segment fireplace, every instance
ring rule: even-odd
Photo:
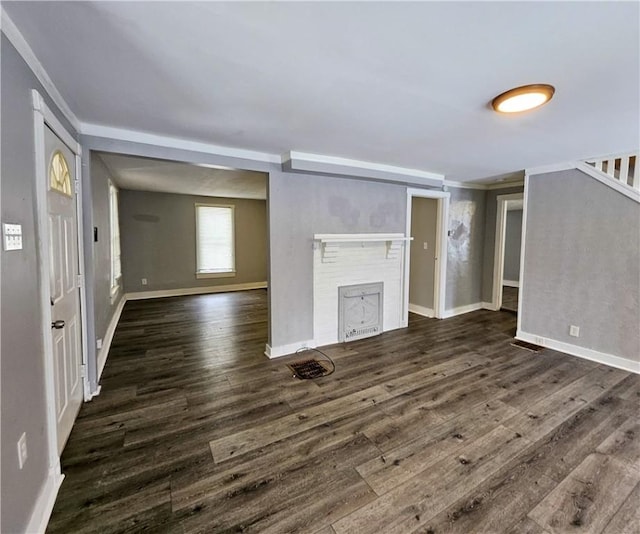
[[[355,340],[377,335],[382,333],[383,319],[383,282],[360,284],[338,287],[339,299],[338,324],[338,341],[342,342]]]
[[[313,283],[314,343],[319,346],[359,339],[406,326],[404,308],[404,263],[406,242],[410,239],[401,234],[316,234],[314,238]]]

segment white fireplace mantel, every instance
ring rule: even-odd
[[[400,241],[409,241],[413,240],[413,237],[405,237],[405,235],[400,233],[363,233],[359,234],[315,234],[313,239],[322,243],[337,243],[360,242]]]

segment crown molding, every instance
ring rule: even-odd
[[[16,49],[21,57],[25,61],[54,103],[76,131],[80,130],[80,122],[60,93],[55,85],[26,40],[15,24],[6,12],[4,8],[0,6],[1,30]]]
[[[138,143],[205,153],[269,163],[281,164],[281,159],[279,155],[256,151],[229,147],[149,133],[88,123],[81,123],[80,133],[84,135]]]
[[[460,182],[448,180],[445,180],[443,186],[465,189],[482,190],[496,190],[517,187],[524,187],[524,180],[504,182],[478,183],[464,182]]]

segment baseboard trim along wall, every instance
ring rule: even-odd
[[[516,288],[519,288],[519,281],[509,280],[503,280],[502,285],[504,286]]]
[[[268,344],[266,346],[264,354],[271,359],[280,357],[292,354],[301,348],[314,348],[317,346],[314,340],[308,340],[273,347]]]
[[[408,308],[409,312],[429,318],[433,318],[435,315],[433,309],[410,303],[409,302]]]
[[[516,333],[516,339],[524,341],[569,354],[578,357],[606,365],[638,374],[640,374],[640,363],[632,360],[567,343],[547,338],[518,330]]]
[[[444,311],[443,319],[444,319],[464,314],[482,309],[490,310],[494,310],[491,303],[483,302],[479,302],[471,304],[448,309]]]
[[[44,533],[48,524],[59,490],[64,478],[60,471],[60,464],[49,469],[48,475],[41,488],[37,498],[25,532],[28,533]]]
[[[97,382],[99,382],[104,368],[116,328],[126,301],[126,295],[122,295],[113,314],[103,338],[102,346],[98,353],[97,360]]]
[[[267,281],[262,282],[248,283],[226,285],[184,288],[180,289],[162,290],[135,292],[130,292],[125,294],[126,300],[137,300],[153,298],[159,298],[177,296],[183,296],[201,294],[207,294],[223,292],[241,291],[245,290],[262,289],[267,288]]]

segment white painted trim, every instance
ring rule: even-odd
[[[106,331],[104,334],[102,346],[97,356],[97,383],[99,382],[107,360],[108,355],[115,331],[125,304],[127,299],[125,295],[122,295],[113,314]]]
[[[481,302],[471,304],[457,307],[445,310],[443,318],[450,318],[459,315],[464,314],[486,308],[487,303]]]
[[[623,183],[619,180],[585,163],[577,163],[576,168],[591,177],[633,200],[640,203],[640,190]]]
[[[439,318],[445,318],[445,307],[448,249],[448,237],[450,192],[413,188],[407,188],[406,236],[411,236],[412,210],[412,201],[413,197],[437,199],[437,205],[436,244],[435,242],[436,258],[434,269],[434,317]],[[405,245],[404,292],[403,321],[404,326],[408,326],[410,270],[410,247]]]
[[[45,149],[45,123],[62,140],[75,155],[80,156],[80,146],[66,130],[45,103],[43,98],[36,90],[32,90],[34,137],[35,180],[34,187],[36,194],[36,231],[38,252],[40,259],[38,263],[39,294],[41,313],[41,334],[43,341],[43,351],[46,411],[47,417],[47,446],[49,470],[59,467],[59,459],[57,447],[57,418],[55,412],[55,391],[52,342],[50,332],[50,325],[52,321],[49,288],[48,282],[50,275],[48,213]],[[87,325],[86,310],[83,306],[82,289],[80,295],[79,310],[83,327]],[[78,274],[82,274],[84,263],[84,248],[78,246]],[[80,213],[75,209],[76,224],[79,241],[82,241]],[[86,343],[82,342],[82,363],[87,364]],[[88,387],[85,382],[89,379],[85,376],[83,385],[85,398]],[[79,168],[76,168],[76,178],[80,177]],[[77,166],[80,159],[76,156],[75,161]],[[80,334],[86,338],[86,330]],[[79,193],[76,198],[81,200]]]
[[[44,120],[68,148],[76,155],[81,156],[82,154],[82,147],[76,140],[64,127],[52,111],[48,107],[44,99],[37,90],[33,89],[31,92],[32,98],[32,106],[34,110],[39,112],[43,116]]]
[[[598,351],[536,335],[518,329],[516,333],[516,339],[535,344],[585,359],[620,369],[634,373],[640,374],[640,362]]]
[[[62,96],[39,60],[15,24],[6,12],[4,8],[0,7],[0,14],[2,21],[1,25],[1,30],[16,49],[61,112],[76,130],[80,130],[80,122]]]
[[[523,180],[504,182],[497,181],[497,182],[480,183],[466,182],[461,182],[449,180],[444,180],[443,185],[449,187],[459,188],[464,189],[487,190],[505,189],[507,188],[523,186],[525,181]]]
[[[27,534],[44,533],[48,524],[59,490],[64,478],[64,474],[61,474],[59,461],[57,466],[50,468],[47,477],[42,485],[37,497],[25,531]]]
[[[137,292],[130,292],[125,294],[126,301],[156,298],[202,294],[207,294],[225,292],[240,291],[258,289],[263,289],[267,288],[267,281],[262,282],[214,286],[197,287],[165,290],[160,290]]]
[[[338,242],[371,242],[394,241],[410,241],[413,239],[401,233],[360,233],[358,234],[314,234],[313,240],[329,243]]]
[[[578,162],[563,162],[565,163],[560,163],[548,165],[529,168],[525,170],[525,183],[526,181],[526,177],[534,175],[543,174],[568,170],[576,168]]]
[[[266,343],[264,355],[271,359],[293,354],[298,350],[302,348],[315,348],[317,345],[314,340],[307,340],[273,347]]]
[[[243,149],[210,144],[192,140],[182,139],[149,133],[82,122],[80,126],[80,132],[85,135],[100,137],[116,140],[147,144],[161,147],[178,149],[215,155],[270,163],[281,164],[280,155]]]
[[[282,156],[282,162],[290,161],[294,164],[296,160],[303,162],[309,162],[346,167],[350,167],[358,169],[382,172],[408,176],[410,177],[442,181],[444,180],[444,175],[427,171],[364,161],[324,155],[300,152],[295,151],[291,151]]]
[[[492,285],[492,308],[495,312],[500,309],[502,304],[502,284],[504,276],[504,265],[505,243],[507,212],[509,202],[514,201],[523,201],[523,193],[513,193],[515,194],[498,195],[496,198],[497,204],[495,229],[494,250],[493,280]]]
[[[525,174],[525,182],[523,196],[523,208],[521,232],[520,266],[519,273],[519,292],[517,302],[518,306],[516,319],[517,323],[517,330],[519,331],[522,326],[522,318],[524,295],[524,283],[525,285],[524,271],[526,250],[526,232],[528,208],[529,182],[529,175]]]
[[[432,308],[428,308],[415,304],[409,303],[408,308],[410,312],[429,318],[434,318],[434,311]]]
[[[77,227],[78,267],[78,274],[82,282],[79,289],[80,293],[81,344],[82,349],[81,358],[85,370],[88,369],[88,353],[89,355],[88,338],[87,299],[87,294],[84,258],[84,231],[83,214],[82,191],[82,168],[81,155],[76,152],[75,159],[77,188],[75,198],[76,207]],[[83,395],[85,402],[92,398],[90,379],[86,371],[83,378]]]
[[[502,285],[504,286],[516,288],[519,288],[520,284],[519,281],[509,280],[502,280]]]

